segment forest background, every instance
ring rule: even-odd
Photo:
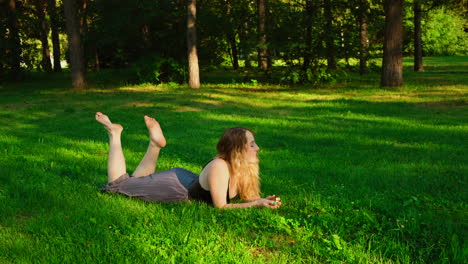
[[[0,80],[26,79],[29,72],[60,72],[63,62],[70,62],[82,77],[82,83],[73,87],[86,87],[86,69],[91,72],[107,69],[129,69],[125,82],[132,83],[185,83],[190,78],[187,47],[195,47],[196,61],[203,73],[219,67],[245,70],[246,79],[288,84],[309,83],[329,81],[344,71],[356,71],[358,66],[361,74],[371,71],[381,71],[380,58],[385,55],[385,44],[391,49],[395,45],[396,55],[388,53],[391,59],[384,60],[384,73],[389,64],[395,64],[393,70],[399,74],[381,79],[393,79],[402,72],[401,56],[415,56],[415,71],[424,71],[422,56],[459,55],[466,54],[468,49],[467,24],[467,1],[461,0],[369,1],[365,0],[333,1],[249,1],[245,0],[197,1],[147,1],[117,2],[109,0],[88,0],[74,1],[34,0],[26,1],[0,0],[1,19],[0,24]],[[400,86],[402,82],[402,80],[387,80],[382,86]],[[190,4],[198,9],[198,15],[190,12]],[[189,19],[193,19],[193,30],[189,33]]]

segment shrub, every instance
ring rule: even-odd
[[[306,83],[331,82],[336,80],[336,75],[334,72],[330,71],[325,68],[321,67],[315,69],[309,68],[304,70],[304,69],[292,67],[287,68],[279,74],[279,78],[280,82],[284,83],[295,84]]]
[[[133,66],[135,76],[139,82],[150,83],[156,84],[173,82],[177,83],[181,83],[185,82],[187,73],[186,67],[181,65],[180,63],[175,60],[171,58],[163,58],[157,55],[143,57],[136,61]]]
[[[430,11],[430,19],[423,21],[423,44],[426,55],[466,55],[468,48],[468,34],[464,31],[465,23],[467,23],[466,19],[459,15],[454,11],[443,8]]]

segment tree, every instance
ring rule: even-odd
[[[423,31],[424,47],[424,53],[431,55],[441,55],[445,56],[462,55],[466,55],[468,48],[468,35],[466,31],[466,26],[468,22],[467,16],[462,13],[463,10],[448,6],[446,7],[439,7],[429,11],[426,19],[425,20]]]
[[[42,61],[41,65],[43,70],[49,73],[52,72],[52,67],[50,59],[50,50],[48,40],[48,34],[49,30],[45,14],[46,2],[45,0],[35,0],[34,3],[38,20],[39,27],[38,28],[38,35],[42,45]]]
[[[423,33],[422,22],[423,14],[426,14],[425,18],[430,17],[426,22],[425,29],[427,33],[428,20],[429,21],[436,19],[437,15],[433,12],[435,8],[445,7],[463,12],[464,8],[463,3],[468,6],[468,1],[464,0],[461,1],[457,0],[413,0],[413,9],[414,37],[413,41],[414,47],[414,71],[419,72],[424,71],[423,60],[423,47],[422,43]],[[457,20],[458,16],[457,14],[452,14],[452,16],[448,15],[447,19],[443,19],[443,23],[437,23],[445,34],[452,30],[455,34],[448,34],[451,35],[456,35],[457,27],[453,24],[449,26],[443,24],[449,21],[453,21]],[[431,31],[439,38],[437,42],[447,41],[452,48],[460,42],[455,39],[449,40],[434,32],[436,30],[432,29]],[[425,41],[427,45],[428,40],[426,37]],[[463,25],[462,28],[459,32],[463,32]]]
[[[360,67],[360,74],[362,75],[367,73],[368,45],[369,47],[368,40],[367,32],[368,10],[368,4],[367,0],[360,0],[359,11],[359,15],[360,37],[360,47],[359,51]]]
[[[10,31],[9,38],[9,47],[11,51],[10,64],[11,71],[11,75],[12,79],[18,79],[20,76],[21,65],[20,67],[21,59],[21,50],[19,33],[19,29],[17,15],[16,4],[16,0],[9,0],[8,7],[9,7],[8,22],[8,27]]]
[[[187,40],[188,60],[189,86],[192,88],[200,88],[199,71],[198,59],[196,41],[197,43],[196,32],[196,0],[187,0]]]
[[[305,38],[305,49],[304,53],[303,66],[302,66],[304,70],[308,68],[309,68],[310,65],[312,60],[312,42],[313,20],[314,15],[315,17],[316,8],[314,5],[312,0],[306,0],[305,5],[305,20],[306,26],[305,35],[304,40]]]
[[[251,67],[250,44],[249,46],[249,32],[248,19],[246,18],[242,21],[241,26],[241,28],[239,36],[240,38],[241,51],[244,55],[245,59],[244,66],[246,69],[250,69]]]
[[[254,24],[256,25],[255,21],[251,18],[255,17],[256,8],[255,5],[255,1],[241,1],[237,0],[232,3],[237,4],[237,14],[233,17],[238,18],[239,38],[239,47],[240,53],[245,58],[244,68],[249,69],[253,66],[251,64],[252,58],[252,51],[254,51],[257,43],[257,39],[253,37],[255,30]]]
[[[259,0],[257,1],[258,7],[258,31],[259,37],[258,60],[258,66],[261,70],[266,71],[267,71],[269,67],[268,62],[268,52],[269,54],[267,47],[266,24],[266,1],[268,0]]]
[[[238,55],[237,43],[236,38],[235,27],[233,22],[232,5],[231,0],[227,0],[225,4],[226,8],[226,14],[228,22],[228,27],[226,30],[226,36],[230,47],[231,53],[230,51],[233,65],[233,69],[237,70],[239,68]]]
[[[391,86],[402,86],[403,84],[402,48],[403,18],[403,0],[384,0],[385,21],[384,32],[383,59],[382,66],[381,85],[382,87]]]
[[[48,0],[48,11],[50,18],[51,29],[51,33],[53,49],[54,72],[60,72],[62,71],[61,64],[60,55],[61,57],[60,46],[58,28],[59,24],[58,17],[57,13],[56,0]]]
[[[72,85],[74,89],[84,89],[88,88],[88,86],[85,75],[85,69],[84,56],[81,41],[80,30],[80,26],[78,22],[77,15],[77,10],[74,0],[64,0],[64,13],[66,22],[66,26],[68,39],[68,46],[70,57],[71,74],[72,80]]]
[[[414,0],[413,6],[414,18],[414,71],[419,72],[420,72],[424,71],[423,62],[423,58],[422,60],[423,55],[422,48],[422,40],[421,35],[422,37],[421,19],[422,15],[421,4],[419,0]]]
[[[325,20],[326,20],[324,33],[325,35],[326,53],[327,61],[327,65],[328,69],[336,69],[335,52],[333,34],[333,26],[332,19],[333,19],[330,0],[324,0],[324,10]]]

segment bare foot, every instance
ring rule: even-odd
[[[119,124],[113,124],[108,117],[108,116],[100,112],[97,112],[95,116],[96,120],[104,126],[105,128],[109,133],[109,134],[120,133],[123,129],[123,127]]]
[[[150,143],[160,148],[164,147],[166,145],[166,141],[160,126],[158,122],[155,119],[145,115],[144,118],[147,127],[149,132],[151,142]]]

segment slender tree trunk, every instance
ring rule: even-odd
[[[94,69],[95,67],[96,71],[100,71],[100,62],[98,50],[95,44],[94,47]]]
[[[245,19],[242,24],[242,28],[240,32],[240,36],[241,48],[245,58],[244,68],[249,69],[251,68],[251,62],[249,44],[249,40],[248,21],[249,20]]]
[[[419,0],[415,0],[413,4],[414,18],[414,71],[417,72],[422,72],[424,71],[423,62],[422,39],[421,35],[421,18],[422,14],[420,1]]]
[[[233,25],[232,13],[231,11],[232,7],[231,0],[226,1],[226,10],[228,18],[230,22],[229,28],[227,30],[227,37],[228,41],[230,44],[232,60],[233,65],[233,69],[237,70],[239,68],[238,55],[237,45],[234,28]]]
[[[267,36],[266,35],[266,1],[268,0],[258,0],[258,27],[259,37],[258,60],[258,68],[264,71],[267,71],[269,67],[268,62]]]
[[[381,85],[382,87],[391,86],[402,86],[403,84],[402,48],[403,17],[403,0],[384,0],[385,17],[384,44],[382,68]]]
[[[360,29],[360,52],[359,56],[360,62],[360,74],[363,75],[368,73],[367,67],[368,53],[368,47],[367,26],[368,13],[367,12],[368,8],[368,4],[367,0],[361,0],[360,3],[359,17]]]
[[[196,28],[196,0],[187,0],[187,47],[188,53],[189,75],[189,84],[190,88],[200,88],[199,70],[197,50],[196,41],[197,43]]]
[[[335,53],[333,35],[332,13],[330,0],[324,0],[324,13],[326,21],[325,25],[326,27],[324,31],[325,33],[326,54],[327,58],[327,65],[328,69],[336,69]]]
[[[50,50],[48,40],[48,36],[49,28],[48,28],[46,19],[45,14],[45,6],[44,6],[46,2],[43,0],[37,0],[35,1],[36,13],[38,18],[39,26],[39,38],[42,44],[42,66],[43,70],[49,73],[53,72],[52,71],[52,67],[50,59]]]
[[[88,60],[87,51],[90,50],[89,45],[91,44],[86,41],[85,42],[85,37],[88,31],[88,13],[87,6],[88,0],[81,0],[81,2],[77,14],[79,18],[80,24],[79,28],[80,28],[81,45],[82,47],[84,65],[86,70],[88,64]]]
[[[53,50],[54,72],[60,72],[62,71],[61,64],[60,55],[61,57],[60,46],[58,28],[58,18],[57,14],[56,1],[54,0],[49,0],[48,5],[48,12],[50,17],[51,23],[51,31]]]
[[[313,25],[312,24],[315,11],[312,1],[313,0],[306,0],[306,6],[305,10],[306,22],[305,41],[306,49],[304,53],[303,69],[305,70],[305,69],[309,68],[312,60],[311,55],[312,57],[312,29]]]
[[[10,65],[11,69],[11,75],[12,79],[16,80],[20,78],[20,73],[21,69],[20,65],[21,61],[21,50],[19,33],[19,29],[17,17],[16,2],[15,0],[9,0],[9,9],[8,24],[10,32],[11,32],[9,42],[11,49]]]
[[[149,50],[150,50],[152,45],[151,40],[150,28],[148,24],[144,24],[141,29],[142,37],[143,50],[145,53]]]
[[[77,10],[74,0],[64,0],[64,15],[65,15],[69,49],[71,69],[72,85],[74,89],[84,89],[88,88],[88,86],[85,75],[85,67],[83,51],[81,46],[80,25],[77,18]]]
[[[6,57],[7,51],[7,43],[8,43],[6,34],[5,34],[7,30],[7,25],[0,24],[0,82],[5,76],[5,67],[7,56]],[[0,17],[3,17],[8,18],[8,14],[7,12],[9,8],[10,7],[6,8],[0,7]]]
[[[230,35],[229,38],[229,39],[231,50],[232,57],[233,69],[237,70],[239,67],[239,61],[238,57],[237,43],[234,35]]]

